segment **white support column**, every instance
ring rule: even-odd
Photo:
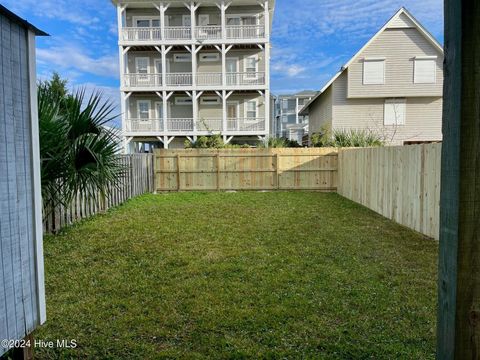
[[[160,12],[160,18],[161,36],[162,40],[166,39],[165,38],[165,13],[169,7],[171,5],[168,3],[165,5],[162,1],[159,6],[156,6],[157,8]]]
[[[296,117],[296,124],[299,124],[299,116],[298,111],[299,103],[299,99],[297,96],[296,101],[295,113]]]
[[[162,95],[163,105],[162,111],[163,115],[164,127],[164,132],[167,133],[168,131],[168,101],[171,96],[172,96],[173,92],[171,92],[163,91]]]
[[[225,44],[222,44],[221,46],[221,50],[222,68],[222,84],[224,88],[227,84],[226,73],[226,57]]]
[[[270,42],[268,41],[265,45],[264,51],[265,57],[264,62],[265,60],[265,83],[266,87],[265,96],[266,100],[265,109],[265,129],[267,134],[271,133],[270,132],[270,111],[271,113],[270,104],[270,48]],[[268,9],[268,1],[266,1],[267,14],[269,14]]]
[[[227,130],[227,103],[226,90],[222,90],[221,96],[222,100],[222,128],[223,132],[226,132]],[[226,138],[224,135],[224,140],[225,142]]]
[[[267,46],[270,41],[270,17],[269,4],[269,0],[265,0],[264,5],[264,12],[265,30],[265,37],[267,40]]]
[[[161,45],[161,49],[162,67],[162,86],[165,87],[167,86],[166,75],[167,68],[166,64],[167,64],[166,56],[168,53],[172,48],[172,46],[166,47],[165,45]]]
[[[196,133],[197,131],[198,111],[198,102],[197,91],[195,90],[193,90],[191,94],[187,92],[191,97],[192,98],[192,102],[193,120],[193,132]]]
[[[221,14],[221,26],[222,40],[225,41],[226,39],[226,15],[225,0],[221,0],[221,3],[216,5],[219,7]]]
[[[192,84],[194,88],[196,87],[197,83],[197,51],[196,46],[197,45],[193,44],[190,51],[191,52],[192,62]]]

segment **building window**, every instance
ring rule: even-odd
[[[192,98],[188,97],[176,97],[175,100],[175,104],[178,105],[192,105]]]
[[[414,84],[432,84],[436,83],[436,57],[416,57],[414,61]]]
[[[386,99],[384,109],[384,125],[405,125],[406,121],[406,99]]]
[[[136,72],[139,74],[148,74],[149,70],[149,58],[145,57],[137,57],[135,60],[136,68]]]
[[[220,98],[216,96],[203,96],[205,97],[201,97],[201,104],[206,105],[216,105],[221,103],[220,100]]]
[[[257,101],[255,100],[251,100],[247,102],[246,103],[246,116],[247,120],[252,120],[250,121],[256,120],[257,116]]]
[[[203,62],[218,62],[220,59],[219,53],[206,53],[200,55],[200,61]]]
[[[150,101],[146,100],[140,100],[138,101],[137,102],[137,106],[138,118],[142,120],[147,120],[149,119]]]
[[[249,78],[256,78],[257,74],[257,60],[256,56],[252,56],[245,59],[245,69],[246,77]]]
[[[136,18],[135,21],[136,27],[148,28],[149,27],[160,27],[160,20],[157,18]]]
[[[191,54],[185,53],[186,54],[181,53],[183,54],[173,54],[174,62],[191,62]]]
[[[364,64],[363,73],[363,85],[368,85],[385,84],[385,58],[365,58],[363,64]]]

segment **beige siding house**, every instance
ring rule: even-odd
[[[443,73],[443,48],[434,38],[406,9],[401,8],[372,38],[324,87],[302,110],[301,115],[310,115],[310,134],[332,129],[367,129],[381,134],[388,144],[395,145],[422,142],[441,141]]]

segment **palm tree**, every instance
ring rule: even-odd
[[[104,126],[117,117],[114,113],[114,106],[112,102],[103,100],[103,93],[95,92],[87,97],[84,88],[71,94],[61,89],[62,86],[66,88],[66,82],[58,78],[40,83],[38,87],[38,97],[42,192],[45,216],[49,215],[58,204],[68,205],[78,193],[89,198],[94,198],[99,192],[103,203],[111,189],[118,185],[124,174],[124,167],[120,164],[118,154],[118,133]]]

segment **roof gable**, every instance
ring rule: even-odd
[[[396,12],[374,36],[339,70],[324,86],[317,95],[308,102],[300,112],[301,115],[306,115],[309,106],[329,88],[333,83],[376,39],[387,29],[413,28],[418,30],[431,44],[439,53],[443,55],[443,47],[424,26],[420,24],[415,18],[406,8],[402,7]]]

